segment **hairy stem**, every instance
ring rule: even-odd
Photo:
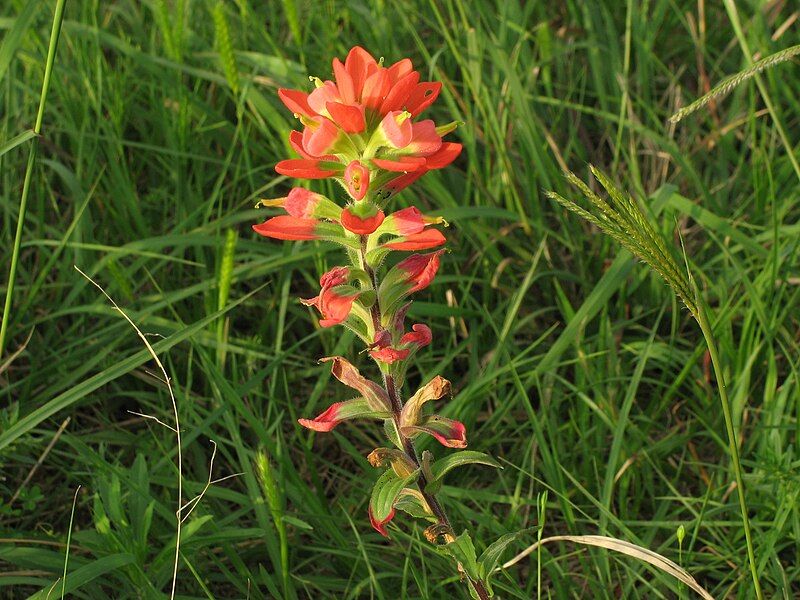
[[[400,429],[400,416],[403,403],[393,375],[383,372],[383,383],[391,404],[393,416],[403,449],[408,458],[419,468],[421,464],[412,439],[404,435]],[[435,494],[431,494],[426,491],[428,481],[424,473],[419,476],[417,484],[422,495],[449,541],[455,537],[453,528],[445,511]],[[362,248],[360,253],[361,265],[368,276],[377,295],[378,283],[376,272],[366,263],[366,236],[362,236]],[[370,310],[376,333],[381,330],[382,315],[377,297]],[[479,580],[469,579],[480,600],[490,600],[490,596],[483,582]]]

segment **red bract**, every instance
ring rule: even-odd
[[[394,158],[375,158],[371,161],[374,165],[388,171],[397,172],[408,172],[420,170],[425,168],[426,162],[423,157],[405,156],[401,156]]]
[[[385,116],[380,125],[379,129],[391,146],[397,149],[402,149],[409,145],[413,137],[413,127],[411,122],[408,118],[411,113],[399,111],[392,111]]]
[[[318,296],[310,299],[301,299],[302,303],[308,306],[315,306],[321,314],[322,318],[319,323],[322,328],[330,327],[343,322],[349,315],[353,304],[360,294],[348,286],[342,285],[347,281],[348,269],[344,267],[336,267],[323,275],[320,281],[322,288]]]
[[[379,521],[374,517],[371,506],[368,511],[370,522],[373,528],[384,537],[388,538],[389,536],[386,526],[394,517],[396,512],[394,508],[392,508],[387,517],[383,521]]]
[[[401,344],[415,344],[419,347],[424,347],[431,343],[432,339],[432,333],[429,327],[423,324],[414,324],[412,327],[412,331],[403,335],[401,339]]]
[[[338,140],[340,135],[340,131],[332,121],[323,117],[317,117],[308,120],[308,124],[304,130],[302,136],[302,146],[306,153],[315,157],[321,157],[332,151]]]
[[[405,282],[413,285],[408,292],[411,293],[424,289],[431,283],[439,267],[439,257],[444,250],[440,250],[436,252],[428,254],[415,254],[400,262],[396,268],[405,272]]]
[[[328,432],[335,428],[342,420],[337,418],[343,403],[335,403],[324,412],[314,419],[298,419],[299,424],[309,429],[320,432]]]
[[[413,428],[429,434],[446,447],[457,448],[464,448],[467,446],[466,433],[466,428],[461,422],[434,415],[423,425]]]
[[[384,220],[384,213],[379,210],[373,215],[368,217],[362,218],[355,214],[348,208],[344,208],[341,214],[341,224],[346,229],[354,233],[361,235],[367,235],[375,232]]]
[[[313,159],[291,159],[282,161],[276,165],[275,170],[280,174],[298,178],[313,179],[320,179],[330,177],[340,173],[338,169],[326,168],[331,162]]]
[[[271,218],[260,224],[252,226],[253,230],[263,236],[284,240],[308,240],[319,239],[315,232],[319,222],[315,219],[299,218],[288,215],[283,215]]]
[[[458,156],[462,149],[462,145],[458,143],[443,142],[438,150],[426,159],[426,164],[425,166],[427,170],[438,169],[444,168],[453,162]]]
[[[410,350],[406,349],[398,349],[388,346],[387,347],[375,349],[370,351],[370,355],[375,359],[388,364],[392,364],[397,361],[406,359],[410,355]]]
[[[384,244],[384,247],[394,250],[415,251],[433,248],[441,245],[446,242],[445,236],[439,231],[435,229],[431,229],[399,238],[394,241]]]

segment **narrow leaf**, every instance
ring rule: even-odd
[[[476,581],[480,581],[480,572],[476,556],[474,545],[467,531],[465,531],[453,541],[447,544],[437,546],[437,550],[444,555],[454,558],[461,566],[471,580]]]
[[[2,156],[16,147],[37,136],[32,129],[29,129],[0,145],[0,156]]]
[[[370,501],[370,507],[373,517],[378,521],[383,521],[389,516],[393,509],[396,500],[402,489],[415,481],[419,476],[420,471],[417,470],[407,477],[403,478],[399,478],[392,469],[387,469],[384,473],[377,481],[373,489]]]
[[[503,535],[487,547],[481,555],[478,560],[482,575],[486,580],[490,577],[501,557],[508,547],[519,538],[534,531],[537,528],[528,528]]]

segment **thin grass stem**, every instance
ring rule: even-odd
[[[33,171],[36,159],[46,101],[63,18],[63,13],[66,0],[58,0],[56,5],[47,56],[36,121],[33,129],[34,137],[30,146],[20,201],[19,212],[13,247],[2,319],[0,326],[0,358],[4,355],[16,275],[17,271],[23,231]]]
[[[741,514],[742,524],[745,535],[749,567],[757,600],[761,600],[763,596],[758,576],[757,567],[746,501],[744,484],[738,449],[737,438],[732,416],[726,383],[716,343],[704,303],[698,297],[696,318],[705,339],[713,366],[723,413],[731,458],[733,465]]]

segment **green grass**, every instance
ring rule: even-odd
[[[677,250],[682,236],[698,286],[710,306],[740,445],[759,575],[766,599],[800,595],[800,455],[800,190],[796,165],[800,76],[796,58],[771,68],[673,126],[668,118],[728,76],[800,41],[789,2],[764,12],[747,2],[706,3],[702,27],[695,0],[523,2],[349,2],[68,1],[38,143],[25,134],[36,122],[54,7],[13,0],[3,7],[0,58],[0,295],[5,296],[29,146],[37,143],[4,354],[0,359],[0,598],[69,597],[93,599],[168,597],[174,560],[177,482],[175,433],[134,411],[174,424],[168,388],[135,331],[74,265],[100,284],[148,337],[171,379],[181,420],[184,503],[203,492],[215,441],[213,479],[239,474],[210,487],[183,526],[177,586],[179,598],[464,598],[464,586],[411,522],[400,517],[387,544],[367,522],[368,489],[379,474],[365,461],[380,432],[344,425],[325,437],[300,428],[295,421],[345,397],[316,358],[348,351],[353,341],[340,330],[319,330],[313,313],[295,300],[312,294],[320,272],[342,260],[340,252],[323,244],[282,244],[258,238],[248,228],[264,215],[252,208],[259,197],[278,196],[292,184],[271,168],[287,154],[291,117],[276,98],[277,86],[306,86],[308,74],[330,76],[330,59],[357,43],[390,60],[410,55],[425,77],[446,82],[432,118],[466,122],[454,135],[466,146],[454,167],[427,175],[394,202],[441,214],[451,223],[441,275],[413,307],[413,317],[431,325],[435,343],[417,356],[409,384],[441,373],[458,391],[447,413],[466,422],[471,449],[493,454],[506,466],[500,473],[476,465],[451,476],[441,494],[457,531],[469,528],[479,551],[503,534],[539,524],[537,497],[547,491],[545,536],[603,534],[641,545],[680,563],[716,598],[753,598],[723,418],[702,332],[660,279],[610,240],[544,196],[545,189],[574,197],[564,167],[586,180],[591,162],[646,203],[652,221]],[[502,598],[536,598],[539,568],[542,598],[690,598],[674,579],[638,561],[601,549],[554,542],[498,575],[493,586]],[[537,541],[536,529],[512,545],[503,561]],[[5,362],[31,335],[29,343],[7,368]],[[79,485],[68,556],[72,501]],[[687,530],[679,553],[677,531]]]

